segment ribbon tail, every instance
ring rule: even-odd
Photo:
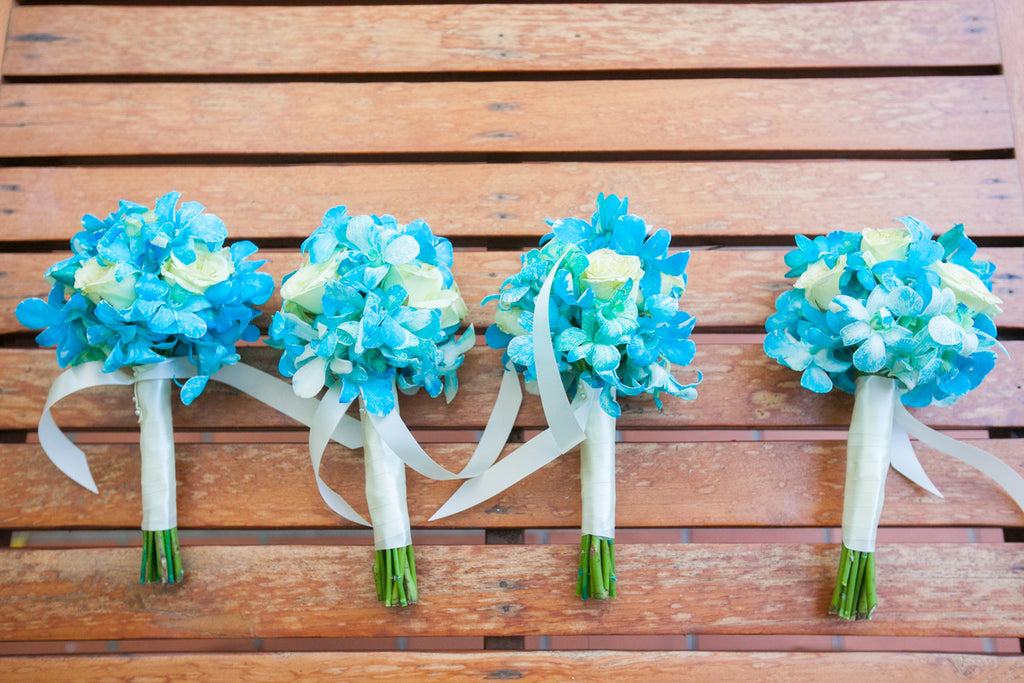
[[[372,525],[352,508],[343,497],[328,486],[320,476],[319,469],[325,449],[351,403],[339,403],[340,386],[336,385],[329,389],[317,407],[310,426],[309,439],[309,452],[318,489],[325,503],[334,511],[346,519],[365,526]]]
[[[102,361],[92,361],[66,369],[52,384],[39,419],[37,430],[41,447],[54,465],[75,482],[94,493],[98,493],[98,489],[93,478],[84,452],[72,443],[55,422],[51,413],[52,406],[69,395],[88,388],[112,385],[131,385],[135,379],[121,371],[104,373]]]
[[[902,426],[894,423],[892,432],[890,465],[898,472],[916,485],[941,498],[945,498],[927,475],[918,459],[910,441],[908,433]]]
[[[234,388],[246,394],[304,425],[311,426],[319,404],[317,400],[297,397],[288,383],[276,377],[244,363],[238,363],[220,368],[211,378]],[[362,448],[362,436],[360,422],[347,414],[343,414],[339,423],[332,434],[331,439],[351,449]]]
[[[463,511],[483,502],[512,486],[557,458],[563,453],[550,427],[528,441],[477,477],[467,480],[428,521],[435,521]],[[573,415],[574,420],[585,423],[590,410],[596,410],[593,395],[578,406]],[[567,450],[572,448],[584,439],[581,431],[580,440],[569,446]]]
[[[908,433],[924,443],[977,469],[995,481],[1014,501],[1020,509],[1024,512],[1024,478],[1011,467],[994,456],[980,449],[939,433],[923,424],[911,415],[898,400],[895,406],[894,422],[904,428]]]

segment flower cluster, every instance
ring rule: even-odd
[[[444,392],[450,400],[457,388],[456,370],[461,364],[466,342],[472,342],[471,327],[459,341],[455,334],[468,311],[452,276],[453,251],[449,240],[434,235],[423,220],[400,226],[392,216],[348,216],[344,207],[336,207],[326,212],[323,222],[301,246],[307,262],[284,279],[281,289],[283,308],[273,316],[269,343],[283,350],[279,371],[291,378],[297,395],[312,398],[326,385],[342,384],[340,402],[352,401],[362,392],[368,411],[384,416],[394,408],[393,382],[406,394],[423,386],[432,397]]]
[[[542,247],[522,256],[522,271],[503,282],[498,294],[485,298],[499,301],[494,323],[485,334],[491,348],[506,349],[504,362],[512,361],[528,382],[536,379],[532,334],[536,300],[549,273],[561,259],[553,280],[549,312],[555,355],[566,391],[574,397],[581,380],[599,391],[602,408],[616,418],[621,412],[614,394],[631,396],[649,392],[661,408],[660,393],[691,399],[697,395],[693,385],[680,384],[671,374],[670,363],[685,366],[691,362],[696,348],[689,338],[696,319],[679,309],[679,298],[685,288],[689,252],[667,255],[671,235],[662,228],[649,235],[643,219],[627,213],[627,200],[601,194],[590,223],[572,217],[548,222],[553,231],[542,239]]]
[[[52,266],[45,275],[52,285],[47,301],[27,298],[15,310],[20,323],[31,329],[44,329],[35,339],[41,346],[55,346],[61,368],[95,360],[104,361],[104,371],[159,362],[171,357],[187,356],[197,369],[197,375],[183,384],[180,398],[187,405],[201,393],[209,379],[220,367],[237,362],[236,342],[257,340],[260,331],[251,323],[260,313],[253,307],[268,301],[274,285],[270,275],[256,271],[263,262],[245,260],[258,250],[248,241],[222,246],[227,234],[224,222],[193,201],[176,208],[180,193],[173,192],[156,199],[155,209],[125,201],[104,220],[87,214],[82,221],[83,230],[71,240],[73,256]]]
[[[781,295],[776,303],[777,312],[767,320],[766,353],[791,369],[802,371],[802,386],[823,394],[834,386],[853,394],[857,375],[877,374],[897,379],[903,403],[909,406],[948,405],[976,386],[995,365],[996,330],[990,316],[999,313],[1000,300],[991,293],[992,263],[972,260],[977,247],[958,225],[935,240],[927,226],[910,217],[900,219],[904,227],[855,233],[836,231],[813,240],[798,235],[796,239],[798,249],[787,253],[788,277],[798,277],[792,289]]]

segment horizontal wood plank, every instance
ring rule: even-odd
[[[784,249],[766,250],[727,249],[705,250],[691,250],[687,289],[680,301],[680,308],[697,317],[697,331],[733,327],[762,331],[766,319],[775,312],[775,300],[794,280],[785,280]],[[454,274],[464,299],[471,308],[467,320],[481,331],[494,321],[495,302],[481,308],[477,306],[485,297],[497,292],[502,282],[521,270],[520,252],[458,251],[455,257]],[[49,286],[42,277],[47,268],[71,252],[54,254],[0,253],[0,275],[5,285],[0,291],[0,334],[26,331],[15,318],[14,311],[19,302],[30,297],[46,298]],[[1003,300],[1004,313],[995,318],[999,328],[1024,327],[1024,289],[1017,284],[1024,278],[1024,254],[1018,249],[980,249],[977,257],[994,262],[997,268],[993,292]],[[264,250],[258,257],[269,260],[263,270],[271,274],[279,286],[285,275],[294,271],[303,262],[297,244],[294,250]],[[274,312],[279,310],[282,302],[276,289],[271,299],[260,308],[265,315],[257,322],[265,331]]]
[[[837,441],[807,442],[619,443],[616,448],[617,480],[616,523],[621,528],[733,526],[801,527],[840,526],[845,469],[845,443]],[[263,528],[353,527],[326,507],[315,488],[305,444],[275,442],[249,444],[177,444],[178,516],[180,528]],[[138,445],[84,445],[100,494],[95,495],[71,481],[50,464],[37,444],[0,446],[0,519],[7,528],[132,528],[140,522]],[[416,528],[518,528],[579,527],[579,453],[575,450],[476,508],[433,522],[427,522],[461,482],[433,482],[410,471],[407,476],[410,519]],[[994,482],[967,466],[918,443],[920,459],[946,499],[931,496],[894,473],[888,479],[882,526],[1024,526],[1024,514]],[[332,445],[320,470],[324,479],[366,517],[362,453]],[[1024,473],[1024,454],[1014,439],[971,441]],[[457,470],[471,457],[472,444],[429,445],[427,451],[449,469]]]
[[[1024,660],[1020,657],[926,653],[718,652],[666,652],[556,651],[548,652],[486,652],[474,653],[390,652],[385,655],[372,652],[144,655],[114,655],[41,658],[33,657],[5,658],[5,666],[12,677],[24,683],[45,682],[60,679],[83,681],[135,680],[152,675],[182,681],[232,680],[244,682],[278,680],[329,681],[354,678],[363,681],[407,681],[442,680],[456,683],[508,679],[525,681],[623,679],[640,679],[653,683],[671,683],[690,677],[711,680],[757,680],[769,683],[828,680],[837,683],[861,683],[864,679],[909,683],[923,680],[993,681],[1024,677]]]
[[[697,4],[465,5],[318,7],[17,7],[12,16],[5,72],[17,76],[104,74],[305,74],[474,71],[539,71],[570,70],[989,65],[1000,61],[993,7],[989,0],[952,0],[920,2],[856,2],[840,4],[708,5]]]
[[[897,217],[913,214],[940,233],[961,222],[972,236],[1024,236],[1024,201],[1016,162],[1010,159],[973,161],[800,161],[712,163],[666,162],[463,164],[360,164],[276,166],[0,167],[0,208],[5,220],[0,240],[68,240],[78,230],[83,214],[107,215],[121,198],[147,204],[169,190],[182,191],[184,199],[199,201],[225,221],[233,238],[305,238],[331,206],[346,205],[351,214],[392,214],[405,223],[423,217],[438,234],[453,237],[539,237],[549,230],[543,220],[568,216],[590,217],[599,192],[629,197],[631,211],[645,218],[651,227],[664,227],[678,237],[702,239],[711,244],[722,238],[764,239],[776,235],[810,234],[884,226]]]
[[[695,402],[664,396],[664,410],[659,411],[649,396],[625,397],[619,425],[622,429],[725,427],[753,428],[778,427],[847,427],[853,398],[836,390],[824,397],[799,387],[800,375],[768,358],[759,344],[700,344],[692,366],[675,372],[681,381],[694,381],[698,370],[704,374]],[[479,346],[469,352],[459,372],[461,378],[458,396],[448,405],[421,392],[402,399],[402,415],[411,427],[482,428],[496,397],[501,375],[500,352]],[[1020,377],[1024,376],[1024,342],[1007,342],[1010,359],[1000,356],[998,365],[981,386],[950,407],[932,407],[913,411],[921,420],[937,428],[1016,427],[1024,423],[1024,404],[1020,399]],[[50,349],[0,349],[0,361],[7,372],[0,379],[0,412],[6,429],[35,429],[49,387],[60,372]],[[219,383],[211,382],[202,397],[186,408],[174,400],[174,425],[182,429],[261,428],[297,425],[292,420]],[[64,429],[136,428],[137,421],[127,387],[105,387],[86,390],[67,398],[52,409],[55,419]],[[243,360],[274,375],[279,352],[272,348],[243,348]],[[531,428],[545,423],[538,397],[526,394],[517,425]]]
[[[582,602],[574,594],[578,548],[571,546],[419,546],[416,553],[421,602],[407,608],[385,609],[376,602],[370,570],[370,547],[252,546],[182,548],[187,580],[171,587],[137,584],[139,549],[8,551],[0,554],[0,591],[8,611],[0,626],[0,640],[21,640],[231,637],[374,637],[378,636],[758,633],[971,636],[1022,636],[1024,544],[880,544],[876,556],[880,608],[872,621],[845,623],[826,615],[838,559],[837,547],[829,544],[623,545],[617,548],[618,599]]]
[[[765,150],[981,150],[1013,148],[1013,136],[1005,81],[999,76],[933,78],[753,79],[407,83],[264,83],[10,84],[0,90],[0,148],[11,157],[96,155],[408,153]]]

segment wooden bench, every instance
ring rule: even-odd
[[[763,324],[785,282],[782,256],[794,235],[883,226],[900,215],[913,214],[941,232],[961,221],[998,268],[994,286],[1007,305],[997,323],[1010,353],[981,387],[953,407],[916,411],[922,421],[983,446],[1023,473],[1024,323],[1024,9],[1018,0],[911,0],[867,2],[751,4],[242,6],[51,5],[0,1],[0,36],[5,35],[0,92],[0,537],[0,680],[115,679],[158,674],[174,680],[591,679],[923,680],[1024,678],[1024,515],[992,481],[922,446],[921,459],[946,498],[933,498],[894,474],[889,478],[878,553],[879,609],[874,620],[848,623],[826,616],[837,561],[849,396],[814,397],[762,351]],[[630,196],[631,210],[693,250],[684,307],[697,317],[695,368],[705,373],[695,402],[626,400],[618,452],[618,599],[582,602],[573,595],[579,521],[578,456],[570,453],[482,506],[432,524],[425,521],[458,485],[408,476],[422,599],[415,607],[386,609],[374,600],[369,535],[343,522],[323,505],[309,470],[304,428],[231,389],[212,385],[192,407],[176,406],[179,512],[186,580],[174,586],[139,585],[137,427],[127,389],[95,389],[64,401],[54,415],[86,448],[101,492],[94,496],[61,475],[45,458],[33,433],[48,387],[59,372],[52,350],[37,348],[12,314],[18,300],[46,293],[41,273],[65,251],[83,213],[105,214],[122,198],[146,203],[174,188],[224,219],[232,237],[257,241],[276,279],[297,267],[298,245],[330,206],[425,221],[456,244],[456,276],[467,301],[475,304],[518,268],[518,254],[547,230],[541,219],[589,215],[598,191]],[[450,405],[421,395],[402,399],[402,413],[432,454],[452,468],[465,461],[497,392],[500,354],[478,345],[460,372],[460,393]],[[361,454],[331,445],[322,474],[351,500],[362,501]],[[527,396],[515,436],[522,440],[544,424],[538,400]],[[258,343],[243,350],[243,360],[274,373],[277,353]],[[472,320],[482,331],[494,309],[473,307]]]

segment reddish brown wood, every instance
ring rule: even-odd
[[[392,214],[404,222],[423,217],[438,234],[453,237],[539,237],[549,230],[543,219],[569,216],[590,217],[599,192],[629,197],[631,211],[678,237],[713,244],[724,238],[745,238],[757,241],[773,235],[823,234],[833,229],[855,230],[886,225],[895,218],[910,213],[942,232],[961,222],[975,236],[1020,236],[1024,210],[1019,173],[1013,159],[970,161],[801,161],[702,163],[586,163],[310,165],[288,166],[0,167],[0,210],[5,215],[1,240],[68,240],[78,230],[83,213],[106,216],[122,198],[151,205],[155,198],[175,188],[187,199],[200,201],[226,221],[233,238],[293,238],[296,245],[317,226],[326,209],[345,204],[351,213]]]
[[[1019,568],[1024,561],[1024,547],[1019,544],[881,544],[876,555],[881,612],[870,622],[841,623],[826,615],[837,561],[836,546],[744,544],[710,545],[625,545],[617,548],[618,599],[583,602],[573,594],[578,550],[572,546],[420,546],[416,552],[421,601],[415,607],[386,609],[377,604],[370,574],[369,547],[249,546],[183,548],[183,561],[190,572],[183,583],[166,587],[137,584],[139,549],[10,551],[0,554],[0,592],[9,611],[0,625],[0,640],[35,640],[143,638],[476,635],[747,633],[996,636],[1019,637],[1023,632],[1019,616],[1024,607]]]
[[[842,441],[689,443],[665,442],[617,444],[617,523],[620,528],[732,526],[839,526],[845,473],[845,445]],[[273,443],[271,434],[261,444],[177,444],[178,520],[182,528],[265,528],[352,527],[326,507],[315,488],[305,443]],[[10,528],[133,528],[140,520],[138,445],[84,445],[100,492],[97,497],[61,474],[35,444],[0,446],[0,518]],[[462,482],[434,482],[408,472],[408,501],[413,525],[428,528],[518,528],[579,527],[579,457],[575,450],[483,504],[438,522],[426,522]],[[888,480],[882,526],[1024,526],[1024,515],[998,486],[972,468],[920,445],[920,459],[946,499],[932,497],[893,472]],[[320,471],[325,480],[366,516],[361,453],[333,445]],[[973,442],[1024,473],[1024,455],[1014,439]],[[427,451],[455,471],[470,458],[473,444],[428,444]]]
[[[482,653],[395,652],[381,653],[196,654],[34,658],[7,658],[4,662],[11,676],[26,683],[73,678],[79,681],[125,680],[159,675],[185,681],[204,681],[218,678],[246,682],[279,680],[328,681],[354,677],[362,681],[419,681],[436,678],[457,683],[503,678],[527,681],[616,678],[620,679],[641,678],[652,683],[672,683],[690,677],[716,680],[747,679],[753,676],[767,683],[828,680],[837,683],[859,683],[866,679],[882,679],[899,683],[911,683],[924,679],[970,681],[1010,680],[1024,676],[1024,661],[1019,657],[923,653],[721,652],[635,652],[558,651],[554,652]]]
[[[767,150],[981,150],[1013,147],[1013,138],[1004,80],[997,76],[933,78],[742,79],[400,83],[262,83],[12,84],[0,91],[0,144],[10,156],[302,153],[513,152]]]
[[[551,70],[757,68],[773,67],[987,65],[999,62],[993,7],[989,0],[948,0],[941,2],[860,2],[839,6],[825,4],[727,5],[510,5],[319,7],[209,7],[167,8],[139,7],[18,7],[13,16],[7,70],[12,75],[210,73],[326,73]],[[53,36],[47,42],[25,38],[37,35]]]
[[[624,398],[620,428],[779,427],[848,427],[852,398],[837,391],[822,397],[799,387],[800,375],[768,358],[759,344],[700,344],[692,367],[675,372],[682,381],[693,380],[698,369],[705,374],[694,402],[664,396],[664,410],[659,411],[649,397]],[[421,393],[402,399],[402,414],[412,427],[475,428],[483,425],[496,396],[501,374],[500,352],[478,346],[469,352],[459,372],[463,379],[457,396],[450,405]],[[1007,342],[1010,358],[999,357],[997,370],[953,407],[935,407],[913,411],[922,420],[935,427],[1013,427],[1022,423],[1024,407],[1017,399],[1024,360],[1024,342]],[[51,349],[0,349],[0,360],[7,372],[0,380],[0,411],[8,429],[34,429],[49,386],[60,372]],[[174,424],[181,429],[219,429],[228,424],[238,428],[295,427],[296,423],[230,388],[212,382],[200,399],[187,408],[174,402]],[[66,429],[134,428],[137,423],[128,391],[124,386],[90,389],[69,397],[53,408],[56,421]],[[279,353],[268,348],[243,348],[243,360],[274,374]],[[526,395],[516,424],[531,428],[545,423],[538,397]]]
[[[1013,122],[1016,156],[1022,174],[1024,174],[1024,47],[1019,37],[1024,34],[1024,13],[1019,3],[1012,0],[995,0],[995,5],[1001,49],[1001,60],[1007,84]]]

